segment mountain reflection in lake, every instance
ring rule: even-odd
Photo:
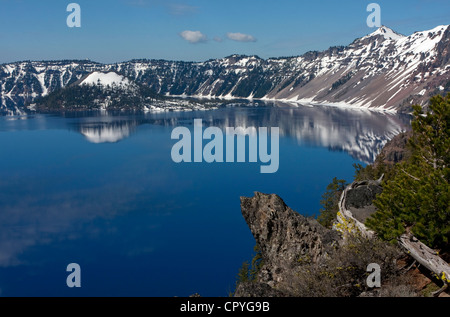
[[[223,129],[227,127],[279,127],[281,136],[293,138],[301,145],[324,147],[334,151],[345,151],[354,158],[366,163],[372,163],[385,144],[396,135],[401,132],[409,129],[409,116],[396,114],[372,112],[365,110],[343,109],[328,107],[303,107],[293,108],[279,103],[279,107],[267,108],[265,112],[258,108],[234,108],[236,111],[222,110],[207,112],[150,113],[128,120],[121,117],[114,119],[114,115],[89,118],[79,123],[79,129],[89,142],[95,143],[116,142],[128,137],[135,130],[136,126],[143,124],[152,124],[168,126],[192,125],[193,118],[202,118],[204,127],[214,126]]]
[[[36,115],[20,117],[0,117],[0,284],[1,296],[186,296],[197,292],[204,296],[225,296],[233,289],[236,275],[242,262],[251,258],[254,241],[240,212],[239,197],[252,195],[254,191],[279,194],[291,208],[306,215],[317,214],[320,208],[319,201],[328,183],[335,177],[352,180],[354,163],[372,162],[383,145],[398,132],[408,129],[409,117],[326,107],[303,107],[295,108],[279,105],[275,107],[240,107],[206,111],[134,114],[88,113],[75,113],[60,115]],[[170,136],[174,126],[192,127],[194,118],[202,119],[205,126],[230,127],[280,127],[280,170],[274,174],[259,174],[259,164],[243,163],[216,163],[175,164],[170,157],[171,148],[175,142]],[[81,265],[83,286],[77,290],[66,287],[66,265],[74,262]]]
[[[81,134],[83,134],[89,142],[96,143],[114,143],[119,141],[127,137],[129,137],[130,133],[134,130],[137,125],[137,123],[133,121],[116,121],[118,122],[100,124],[86,125],[81,126],[80,129]]]

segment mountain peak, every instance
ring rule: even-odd
[[[389,40],[397,40],[405,37],[406,36],[402,35],[383,25],[382,26],[372,33],[367,36],[369,37],[381,35],[386,39]]]

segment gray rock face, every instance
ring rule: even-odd
[[[345,203],[345,207],[352,212],[353,217],[354,217],[363,224],[366,219],[376,212],[376,208],[373,204],[373,200],[375,199],[377,195],[381,193],[383,189],[376,181],[364,181],[362,182],[358,182],[353,185],[351,189],[348,189]]]
[[[318,262],[328,254],[332,252],[336,243],[340,239],[337,232],[324,228],[315,219],[302,216],[288,207],[280,197],[274,194],[269,195],[256,192],[252,198],[241,197],[241,208],[243,216],[261,250],[263,261],[263,265],[258,275],[258,281],[279,289],[286,289],[288,276],[304,261],[313,262]]]
[[[411,155],[410,150],[407,145],[409,140],[412,136],[412,131],[410,131],[401,133],[397,135],[388,142],[386,144],[381,151],[376,160],[374,164],[375,169],[379,164],[382,164],[392,165],[408,159]]]

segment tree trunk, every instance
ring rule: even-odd
[[[409,255],[415,259],[419,263],[433,273],[434,273],[435,277],[442,281],[446,284],[450,283],[450,266],[447,262],[440,258],[436,251],[435,251],[424,244],[411,234],[404,234],[398,239],[399,245],[405,249]]]

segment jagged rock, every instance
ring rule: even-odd
[[[332,252],[340,239],[338,233],[322,226],[313,218],[307,218],[289,208],[280,197],[274,194],[269,195],[256,192],[253,198],[241,197],[241,208],[243,216],[261,250],[263,265],[258,274],[258,281],[279,289],[286,289],[288,276],[303,262],[318,262]],[[251,293],[252,289],[241,293]]]

